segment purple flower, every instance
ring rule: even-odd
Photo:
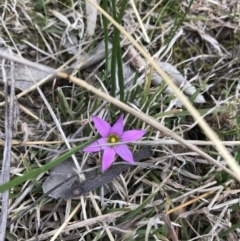
[[[126,144],[120,144],[108,146],[102,144],[112,144],[122,142],[127,142],[134,141],[141,138],[145,134],[145,130],[134,130],[124,131],[123,114],[121,114],[119,118],[115,124],[111,127],[107,122],[97,116],[93,116],[92,119],[97,129],[101,136],[101,138],[96,141],[92,143],[87,147],[82,150],[85,152],[97,152],[103,150],[102,167],[103,172],[109,168],[113,162],[117,153],[123,160],[124,160],[130,163],[130,164],[134,164],[133,154],[132,153]]]

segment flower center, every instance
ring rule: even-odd
[[[110,134],[107,138],[107,143],[112,143],[110,144],[116,143],[120,141],[120,139],[117,135],[113,134]]]

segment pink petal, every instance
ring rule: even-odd
[[[109,147],[107,146],[101,146],[102,144],[106,144],[106,138],[101,138],[96,141],[92,143],[88,146],[83,149],[82,151],[87,152],[97,152],[105,149]]]
[[[130,163],[130,164],[134,164],[133,154],[132,153],[128,147],[127,145],[123,144],[121,145],[119,145],[114,148],[117,154],[124,160]]]
[[[123,120],[124,115],[122,113],[116,123],[112,126],[110,132],[111,134],[115,134],[119,136],[121,136],[123,132],[124,125]]]
[[[141,130],[129,130],[131,131],[127,131],[123,132],[122,137],[121,135],[121,140],[122,142],[133,141],[140,139],[146,132],[147,131]]]
[[[116,154],[115,150],[114,149],[114,148],[109,147],[105,149],[103,154],[102,163],[102,170],[103,172],[107,170],[110,167],[114,160],[114,158]]]
[[[102,137],[107,137],[109,135],[111,128],[112,127],[108,124],[110,123],[108,123],[102,119],[96,116],[93,116],[92,119],[98,132],[99,132]]]

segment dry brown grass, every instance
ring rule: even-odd
[[[45,172],[20,184],[16,184],[9,191],[2,193],[0,240],[185,240],[239,240],[239,190],[238,174],[236,170],[230,170],[220,152],[215,149],[216,143],[208,140],[209,133],[202,133],[197,122],[169,86],[165,87],[162,79],[138,52],[122,33],[121,38],[127,99],[127,106],[119,102],[118,90],[114,100],[108,96],[111,90],[111,67],[105,65],[104,30],[103,16],[87,5],[88,13],[82,1],[12,1],[6,0],[0,4],[2,11],[0,21],[0,55],[7,54],[6,58],[1,58],[0,80],[2,88],[1,92],[0,145],[2,152],[1,183],[29,173],[60,155],[89,140],[95,135],[90,120],[91,115],[99,115],[109,121],[123,109],[127,128],[142,128],[148,131],[144,140],[132,143],[133,149],[137,150],[139,146],[151,146],[154,153],[151,159],[124,173],[113,181],[113,187],[105,196],[98,190],[72,200],[53,199],[50,195],[44,195],[42,185],[49,176],[49,172]],[[175,83],[188,97],[213,130],[218,134],[222,142],[238,163],[239,157],[239,129],[238,125],[239,87],[239,34],[240,6],[238,1],[205,0],[201,1],[152,1],[148,3],[136,0],[135,2],[129,1],[122,22],[125,29],[157,62],[160,67],[173,79]],[[82,173],[84,165],[93,166],[99,165],[100,159],[99,155],[84,155],[78,152],[68,159],[74,163],[74,172]],[[111,54],[114,30],[111,23],[108,30],[109,37],[108,50]],[[132,82],[138,69],[136,85]],[[56,75],[64,77],[73,74],[69,80]],[[86,87],[78,78],[86,80]],[[121,4],[116,2],[117,9],[121,9]],[[86,173],[79,178],[89,178]],[[26,65],[20,64],[20,56]],[[112,11],[111,0],[108,11]],[[57,75],[56,70],[65,72]],[[17,55],[16,61],[10,56]],[[112,102],[115,107],[108,105]]]

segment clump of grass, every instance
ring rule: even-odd
[[[84,38],[84,33],[79,26],[74,29],[67,28],[64,15],[69,22],[77,21],[82,22],[83,29],[88,18],[78,13],[84,13],[84,5],[77,1],[52,2],[48,1],[29,2],[25,1],[12,5],[13,15],[10,19],[11,10],[5,10],[0,25],[3,30],[1,36],[9,47],[16,53],[23,52],[25,58],[58,68],[73,56],[65,43],[70,43],[72,48],[87,46],[85,51],[91,53],[93,46],[97,46],[99,39],[105,39],[105,61],[100,70],[96,65],[93,70],[81,70],[78,76],[84,77],[89,75],[96,86],[106,92],[106,98],[110,95],[132,107],[132,111],[121,110],[118,104],[104,100],[80,86],[78,81],[52,80],[39,90],[24,94],[34,103],[26,109],[20,107],[13,132],[11,173],[11,180],[0,185],[0,192],[8,190],[10,194],[9,210],[7,215],[8,221],[6,232],[6,239],[13,240],[54,240],[67,238],[71,240],[193,240],[207,238],[222,240],[238,237],[239,217],[231,213],[238,210],[238,182],[218,165],[227,166],[215,148],[215,143],[195,141],[208,156],[217,160],[214,164],[187,147],[191,140],[186,141],[186,146],[178,145],[164,133],[149,125],[152,117],[182,137],[186,137],[187,130],[196,125],[190,112],[184,106],[180,108],[172,104],[176,96],[165,93],[166,84],[156,87],[151,85],[152,69],[148,72],[144,70],[136,70],[130,87],[125,87],[123,71],[123,57],[125,53],[121,45],[125,36],[116,28],[112,31],[112,23],[104,17],[99,18],[96,31],[99,34],[91,39]],[[135,3],[147,35],[151,38],[148,44],[133,9],[128,1],[105,1],[101,3],[104,10],[110,13],[119,24],[123,23],[148,53],[154,54],[164,45],[161,60],[177,65],[179,70],[197,87],[197,94],[203,91],[209,100],[203,105],[195,105],[211,126],[223,140],[234,141],[239,146],[238,111],[238,67],[229,58],[216,52],[215,41],[219,35],[214,35],[212,30],[214,22],[229,21],[212,1],[208,1],[206,6],[198,6],[199,3],[192,1],[188,4],[169,0],[160,3],[156,1],[149,6],[139,0]],[[79,166],[94,159],[95,165],[101,161],[99,154],[93,155],[89,158],[81,153],[76,155],[85,146],[93,140],[95,136],[90,120],[91,115],[98,115],[113,123],[121,112],[125,113],[126,129],[146,129],[148,133],[145,139],[154,151],[153,157],[144,164],[129,170],[114,182],[115,189],[105,196],[103,207],[98,190],[79,199],[68,201],[56,200],[44,195],[41,187],[48,174],[47,170],[71,157],[76,165],[76,171],[81,172]],[[236,38],[233,31],[224,41],[218,41],[221,51],[225,53],[224,48],[231,50],[230,45],[235,45]],[[229,14],[232,26],[238,26],[239,14],[231,4]],[[184,35],[179,36],[172,47],[170,42],[180,29],[184,29]],[[133,110],[138,110],[148,115],[149,120],[135,116]],[[207,9],[214,9],[214,21],[207,21]],[[239,154],[237,149],[227,142],[229,151],[234,153],[237,161]],[[132,145],[133,152],[147,143],[141,141]],[[5,129],[4,114],[0,120],[3,134]],[[107,47],[111,39],[113,43],[112,55]],[[140,76],[145,72],[144,84],[139,84]],[[225,65],[230,72],[223,74]],[[27,129],[22,128],[24,121],[27,125]],[[211,36],[204,39],[201,34]],[[2,135],[2,146],[6,137]],[[194,96],[188,98],[194,103]]]

